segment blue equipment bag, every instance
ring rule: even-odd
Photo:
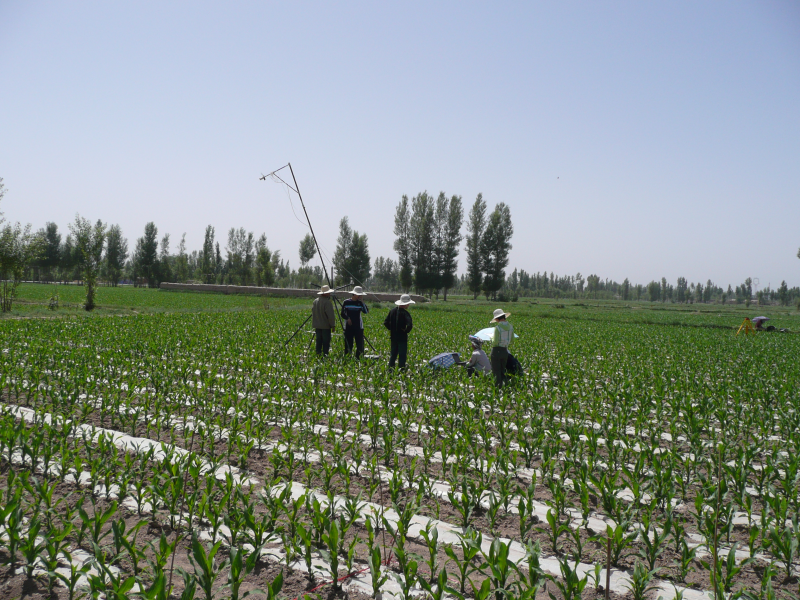
[[[455,363],[460,362],[460,357],[459,353],[442,353],[435,356],[429,360],[429,366],[433,368],[438,368],[447,369],[454,365]]]

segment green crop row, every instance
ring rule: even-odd
[[[415,307],[409,372],[390,372],[385,363],[389,343],[382,331],[368,325],[367,334],[381,359],[348,360],[336,349],[326,361],[308,354],[308,334],[283,345],[305,316],[297,310],[137,315],[124,318],[0,322],[0,393],[7,412],[0,424],[0,453],[4,474],[4,527],[35,546],[44,531],[93,556],[95,576],[156,591],[168,571],[136,566],[155,559],[161,539],[186,554],[183,579],[173,581],[174,593],[228,594],[234,582],[264,589],[278,574],[257,586],[249,578],[269,556],[283,564],[282,577],[323,579],[364,570],[366,593],[395,584],[392,593],[511,598],[547,593],[569,599],[606,585],[601,572],[608,562],[615,592],[643,597],[653,585],[666,597],[675,589],[697,587],[722,594],[787,595],[796,592],[800,463],[797,454],[800,339],[793,335],[736,336],[730,329],[542,316],[542,305],[518,306],[512,318],[520,337],[511,348],[528,372],[499,394],[487,377],[468,378],[461,370],[431,371],[423,362],[437,352],[465,350],[466,335],[487,326],[485,313],[460,304]],[[1,551],[8,562],[26,561],[21,544],[6,534]],[[59,487],[66,518],[47,517],[49,487]],[[22,428],[18,406],[51,420]],[[380,507],[395,516],[369,521],[362,506]],[[118,444],[122,434],[137,437],[139,446]],[[302,491],[291,497],[281,493],[291,481]],[[142,543],[134,532],[149,532],[153,544]],[[205,530],[208,544],[191,533]],[[259,493],[245,481],[259,480]],[[123,550],[122,532],[133,549]],[[213,477],[226,471],[243,477]]]

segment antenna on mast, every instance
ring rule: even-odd
[[[323,256],[312,226],[301,194],[290,162],[286,165],[266,175],[261,175],[260,180],[266,180],[268,177],[274,180],[279,181],[297,194],[300,200],[306,220],[317,249],[317,253],[321,262],[324,274],[329,286],[333,287],[332,282],[325,264]],[[295,186],[293,186],[276,174],[287,167],[289,168]]]

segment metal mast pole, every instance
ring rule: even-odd
[[[333,287],[326,267],[324,261],[319,245],[305,207],[292,167],[290,161],[288,164],[295,185],[295,189],[301,202],[302,207],[308,223],[308,225],[317,248],[317,252],[323,268],[323,271],[328,282],[329,287]]]

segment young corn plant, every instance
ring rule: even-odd
[[[429,582],[422,578],[418,578],[418,582],[421,588],[426,591],[431,600],[444,600],[446,592],[447,593],[458,596],[460,595],[448,585],[448,577],[446,568],[443,568],[438,574],[435,581]]]
[[[326,546],[321,552],[329,564],[330,574],[333,586],[336,590],[340,589],[339,576],[339,552],[340,546],[343,542],[343,535],[340,531],[338,521],[332,518],[329,522],[327,530],[323,533],[322,538]]]
[[[21,489],[18,489],[9,503],[0,510],[0,523],[5,531],[0,536],[0,542],[5,548],[8,555],[7,562],[14,569],[17,564],[17,554],[22,542],[23,518],[23,510],[20,499],[21,495]]]
[[[479,568],[480,572],[487,576],[491,582],[492,588],[495,595],[495,600],[501,600],[512,593],[514,586],[511,578],[518,572],[515,563],[509,559],[510,545],[500,541],[496,537],[492,542],[487,553],[482,553],[483,557],[483,561]]]
[[[154,578],[164,573],[170,557],[176,549],[178,538],[176,537],[172,543],[168,543],[166,535],[162,533],[158,540],[157,544],[153,541],[147,542],[152,558],[146,558],[150,572]]]
[[[69,574],[67,575],[61,572],[55,572],[54,574],[62,583],[67,590],[68,596],[68,600],[77,600],[84,596],[78,590],[78,585],[81,580],[87,576],[90,570],[90,565],[88,561],[84,562],[79,566],[71,560],[71,556],[67,554]]]
[[[216,563],[215,557],[221,545],[221,541],[216,542],[213,546],[205,547],[193,534],[191,546],[191,553],[189,558],[193,568],[192,575],[199,588],[204,594],[206,600],[213,600],[214,596],[213,589],[215,583],[217,579],[228,564],[227,560],[219,564]]]
[[[236,547],[232,547],[230,551],[228,579],[224,587],[229,590],[231,600],[243,600],[252,594],[261,594],[260,590],[249,590],[240,595],[240,588],[245,579],[254,570],[259,554],[260,548],[256,548],[254,552],[248,553],[241,548]]]
[[[408,556],[405,550],[405,545],[410,529],[412,520],[419,508],[413,499],[404,504],[402,508],[395,505],[394,509],[398,516],[396,525],[387,519],[385,515],[382,516],[382,520],[387,531],[389,531],[394,540],[395,552],[401,571],[405,571]]]
[[[669,511],[664,526],[660,531],[659,528],[652,525],[649,518],[644,520],[643,527],[639,532],[639,539],[642,543],[642,547],[639,551],[639,555],[646,563],[649,571],[656,571],[656,563],[659,557],[666,548],[666,543],[671,534],[672,522],[672,515]]]
[[[179,572],[184,583],[184,591],[181,596],[180,600],[194,600],[197,592],[198,579],[196,578],[195,574],[179,568]],[[155,579],[154,581],[163,580],[164,590],[167,585],[165,575],[161,572]],[[162,592],[160,586],[156,589],[156,593]],[[169,599],[169,595],[167,593],[167,599]]]
[[[564,600],[576,600],[581,598],[581,594],[588,583],[588,574],[581,578],[578,573],[577,568],[577,563],[574,568],[570,564],[567,556],[562,556],[558,558],[561,575],[561,579],[553,579],[553,582],[559,591]],[[548,591],[548,595],[551,600],[559,600],[553,593]]]
[[[431,573],[429,581],[432,585],[437,578],[438,566],[438,552],[439,548],[438,535],[438,530],[432,521],[428,521],[424,529],[420,530],[420,535],[425,541],[428,551],[428,558],[424,564],[428,567]]]
[[[277,600],[279,594],[282,588],[284,580],[282,571],[281,573],[280,571],[273,581],[268,584],[265,592],[266,600]]]
[[[313,566],[313,555],[314,545],[311,532],[304,527],[302,523],[297,523],[297,535],[300,541],[300,554],[302,555],[308,574],[313,581],[316,577],[316,576]]]
[[[773,555],[780,559],[783,563],[787,578],[792,578],[794,571],[794,562],[796,558],[798,549],[798,537],[800,533],[798,529],[798,522],[796,514],[791,524],[783,527],[771,527],[767,538],[764,545]]]
[[[103,560],[96,561],[96,567],[100,572],[101,576],[89,575],[90,585],[93,591],[96,589],[103,592],[108,600],[128,600],[130,597],[130,593],[136,583],[136,578],[132,576],[125,577],[123,572],[119,571]]]
[[[137,539],[139,531],[147,522],[141,520],[126,532],[127,525],[124,519],[120,519],[112,522],[111,526],[113,550],[112,564],[118,564],[126,553],[133,564],[134,574],[138,576],[139,572],[139,560],[143,557],[143,553],[137,547]]]
[[[733,587],[737,577],[747,565],[753,562],[754,558],[749,558],[739,563],[736,562],[736,551],[737,543],[734,543],[731,547],[725,560],[719,561],[720,567],[717,574],[717,580],[721,582],[725,593],[729,594],[733,591]]]
[[[418,568],[418,563],[413,560],[404,561],[404,564],[400,571],[402,576],[398,582],[401,590],[403,600],[410,600],[414,597],[412,593],[418,580],[417,572]]]
[[[460,526],[465,529],[470,526],[474,516],[475,511],[480,508],[481,497],[483,490],[472,480],[465,476],[460,479],[457,487],[451,484],[451,488],[448,492],[448,497],[452,505],[457,511],[461,517]]]
[[[631,578],[630,584],[625,584],[633,596],[633,600],[645,600],[646,594],[658,588],[652,585],[652,581],[655,573],[647,569],[644,564],[637,560]]]
[[[502,502],[499,496],[493,492],[488,492],[488,505],[486,513],[488,520],[489,518],[490,532],[494,535],[496,535],[496,528],[499,517],[499,511],[502,506]]]
[[[689,572],[694,570],[692,565],[696,559],[697,546],[695,546],[690,548],[686,538],[681,538],[679,541],[679,557],[675,565],[678,569],[680,581],[685,581]]]
[[[41,529],[41,524],[37,516],[29,520],[27,531],[21,536],[19,549],[25,561],[25,573],[28,580],[32,579],[34,570],[36,567],[40,556],[46,548],[46,541],[38,536]]]
[[[96,504],[94,510],[91,516],[83,509],[82,504],[78,506],[79,515],[82,522],[81,530],[88,530],[91,542],[99,547],[102,542],[107,536],[111,534],[111,527],[103,531],[106,524],[117,511],[117,501],[112,501],[111,505],[104,511],[99,510]]]
[[[466,594],[466,586],[472,574],[477,570],[477,566],[474,564],[477,557],[481,554],[482,534],[469,527],[463,534],[459,535],[459,549],[463,558],[459,558],[454,549],[451,545],[445,546],[445,552],[451,562],[455,564],[457,571],[456,575],[459,586],[458,593],[462,596]]]
[[[598,538],[604,541],[611,540],[611,565],[618,568],[621,560],[627,555],[626,550],[631,546],[638,536],[638,533],[630,528],[628,520],[612,527],[611,525],[607,525],[605,537]]]
[[[224,523],[225,513],[225,496],[221,499],[217,500],[205,493],[201,502],[202,510],[202,515],[211,529],[212,542],[216,542],[219,535],[220,529]]]
[[[170,595],[167,589],[168,585],[166,575],[161,573],[152,580],[149,587],[136,594],[144,600],[169,600]],[[181,599],[189,600],[193,600],[196,588],[195,580],[191,580],[191,583],[187,582]]]
[[[375,545],[368,550],[367,561],[370,573],[370,582],[372,590],[372,594],[373,598],[377,598],[381,588],[388,579],[388,575],[385,574],[382,569],[383,563],[382,563],[380,547]]]
[[[555,510],[551,508],[547,513],[546,518],[550,528],[538,527],[537,531],[547,534],[554,554],[561,555],[561,547],[558,542],[562,536],[569,533],[571,528],[568,520],[563,523],[559,518]]]
[[[72,524],[68,523],[63,529],[54,527],[50,531],[45,540],[45,552],[40,558],[48,574],[48,593],[52,595],[54,587],[58,580],[56,573],[56,569],[59,565],[61,555],[68,557],[66,549],[67,544],[66,539],[70,534],[72,530]]]
[[[528,598],[535,598],[537,594],[546,584],[550,578],[542,569],[540,565],[541,549],[538,541],[534,543],[528,542],[525,546],[525,552],[526,552],[524,564],[526,568],[518,567],[517,571],[519,579],[517,585],[520,596],[524,596]]]

